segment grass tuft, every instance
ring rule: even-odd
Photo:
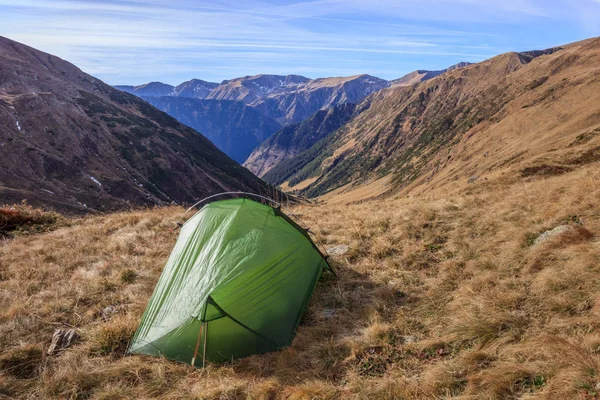
[[[19,379],[30,379],[37,376],[42,362],[42,351],[38,346],[32,345],[26,345],[26,346],[13,349],[6,352],[0,357],[0,371],[5,374],[12,376]]]

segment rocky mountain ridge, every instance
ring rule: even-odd
[[[348,77],[340,77],[311,79],[297,75],[261,75],[247,76],[223,81],[219,84],[195,79],[183,83],[175,87],[155,82],[138,86],[120,85],[115,88],[143,97],[160,97],[164,96],[183,97],[211,100],[223,100],[238,101],[252,107],[281,124],[286,125],[301,121],[321,109],[326,109],[339,104],[348,103],[357,103],[370,94],[390,86],[388,81],[368,75],[359,75]]]

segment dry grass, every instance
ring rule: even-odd
[[[593,163],[575,171],[542,179],[524,179],[508,186],[499,182],[474,183],[466,194],[443,198],[381,200],[343,207],[328,205],[298,207],[293,211],[312,228],[322,246],[349,244],[352,250],[332,260],[339,277],[323,276],[291,348],[200,370],[158,358],[123,355],[177,236],[169,230],[182,212],[177,208],[155,209],[76,220],[59,230],[7,240],[0,246],[0,394],[12,398],[82,398],[321,399],[455,398],[472,399],[589,399],[600,398],[600,272],[600,170]],[[59,357],[44,354],[55,328],[75,327],[82,338]],[[559,225],[573,225],[571,229],[535,245],[533,238]]]

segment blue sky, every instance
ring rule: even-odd
[[[545,48],[600,35],[600,0],[321,0],[307,1],[269,0],[251,1],[131,0],[0,0],[1,25],[0,34],[63,58],[110,84],[139,84],[156,80],[174,84],[193,78],[215,81],[258,73],[299,74],[311,77],[342,76],[366,73],[388,79],[394,79],[416,69],[441,69],[460,61],[477,62],[503,52]]]

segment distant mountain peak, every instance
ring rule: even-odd
[[[400,78],[391,81],[391,86],[408,86],[412,85],[431,79],[444,73],[450,71],[458,69],[463,68],[472,64],[468,62],[460,62],[442,70],[436,70],[432,71],[428,70],[416,70]]]
[[[115,88],[138,96],[167,96],[172,95],[175,86],[156,81],[145,83],[145,84],[135,86],[127,85],[121,85],[115,86]]]
[[[460,62],[458,63],[453,65],[447,68],[446,71],[449,71],[458,69],[466,67],[470,65],[472,65],[472,63],[468,62]]]
[[[286,75],[258,74],[225,80],[220,83],[208,82],[198,79],[192,79],[174,87],[155,82],[137,86],[115,86],[119,89],[143,97],[160,97],[167,96],[214,100],[230,100],[242,102],[284,125],[301,121],[321,109],[326,109],[342,103],[357,103],[370,94],[390,86],[389,81],[367,74],[360,74],[343,77],[331,77],[312,79],[299,75],[292,74]]]
[[[168,87],[174,87],[171,85],[169,85],[159,81],[151,81],[151,82],[137,86],[138,87],[142,88],[145,87],[153,86]]]
[[[185,97],[203,99],[207,97],[209,93],[219,85],[218,83],[205,81],[203,80],[194,78],[188,81],[182,83],[178,85],[174,88],[172,92],[172,96],[181,97]]]

